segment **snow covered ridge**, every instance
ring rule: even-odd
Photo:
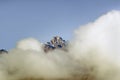
[[[7,53],[8,53],[8,51],[4,49],[0,49],[0,54]]]
[[[75,30],[75,35],[71,42],[66,45],[66,42],[67,41],[65,41],[59,37],[58,36],[58,41],[55,37],[49,42],[45,44],[49,46],[50,46],[50,50],[48,46],[47,51],[43,50],[46,49],[44,44],[43,44],[39,41],[33,38],[24,39],[18,42],[16,46],[16,47],[11,50],[8,51],[9,54],[6,54],[0,55],[0,80],[51,80],[120,80],[120,11],[112,11],[106,14],[105,14],[93,22],[90,23],[79,27],[80,28]],[[67,50],[67,51],[62,50],[63,47],[68,49]],[[60,45],[65,45],[65,46],[60,47],[62,46]]]
[[[48,53],[46,52],[51,51],[52,51],[56,49],[60,49],[66,51],[67,51],[66,47],[67,47],[68,42],[64,40],[63,39],[63,38],[59,36],[54,36],[56,37],[52,37],[54,38],[50,40],[50,42],[45,43],[47,44],[42,44],[44,52]],[[0,53],[8,53],[8,51],[4,49],[2,49],[1,48]],[[28,46],[29,48],[29,44],[27,47],[27,45],[25,46],[25,44],[21,42],[20,44],[24,44],[25,48],[26,46],[25,50]],[[33,41],[34,43],[34,39],[30,39]],[[28,43],[31,43],[29,42],[25,41]],[[32,46],[33,46],[33,45],[32,44]],[[19,46],[18,45],[18,47],[19,47]],[[22,45],[22,47],[23,47],[23,46]],[[36,47],[35,48],[36,50]],[[39,49],[38,50],[39,52]]]
[[[43,45],[43,48],[46,53],[49,51],[51,51],[55,49],[60,49],[66,51],[67,51],[66,46],[67,46],[67,42],[66,41],[61,38],[63,37],[56,36],[54,37],[53,38],[50,42],[47,42],[47,43]]]

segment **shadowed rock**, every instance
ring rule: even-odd
[[[0,52],[0,54],[7,53],[8,53],[8,51],[4,49],[1,49]]]

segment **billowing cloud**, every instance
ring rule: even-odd
[[[44,79],[48,80],[51,79],[56,79],[79,80],[77,79],[84,80],[118,80],[120,79],[119,74],[120,76],[120,63],[119,65],[120,59],[120,48],[120,21],[120,11],[112,11],[102,16],[95,21],[79,27],[76,31],[75,29],[75,34],[74,38],[69,44],[67,48],[68,51],[57,50],[51,51],[46,54],[43,50],[42,43],[41,43],[37,40],[32,38],[24,39],[18,42],[15,48],[9,51],[9,54],[4,54],[0,55],[0,80],[19,80]]]

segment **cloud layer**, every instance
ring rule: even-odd
[[[42,43],[41,43],[37,40],[32,38],[24,39],[18,42],[15,48],[9,51],[9,54],[4,54],[0,55],[0,80],[18,80],[25,79],[23,80],[36,79],[47,79],[45,80],[54,79],[67,79],[73,80],[71,79],[92,80],[118,80],[120,79],[119,74],[120,76],[120,63],[119,65],[120,59],[120,48],[120,21],[120,11],[112,11],[102,16],[95,21],[79,27],[76,31],[75,29],[75,34],[74,38],[70,42],[67,48],[69,50],[67,51],[57,50],[51,51],[46,54],[43,50]]]

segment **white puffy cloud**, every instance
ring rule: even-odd
[[[120,51],[120,23],[120,11],[112,11],[106,14],[105,14],[99,18],[95,21],[79,27],[79,29],[75,30],[75,36],[74,38],[67,47],[68,51],[57,50],[51,51],[46,54],[43,50],[42,43],[41,43],[37,40],[32,38],[24,39],[18,42],[16,47],[8,52],[10,53],[8,54],[4,54],[0,56],[0,79],[3,80],[18,80],[26,78],[41,79],[48,79],[46,80],[53,79],[76,79],[81,78],[84,80],[87,76],[89,80],[91,79],[98,80],[118,80],[120,79],[119,75],[120,75],[120,67],[119,63],[120,59],[119,55]]]

